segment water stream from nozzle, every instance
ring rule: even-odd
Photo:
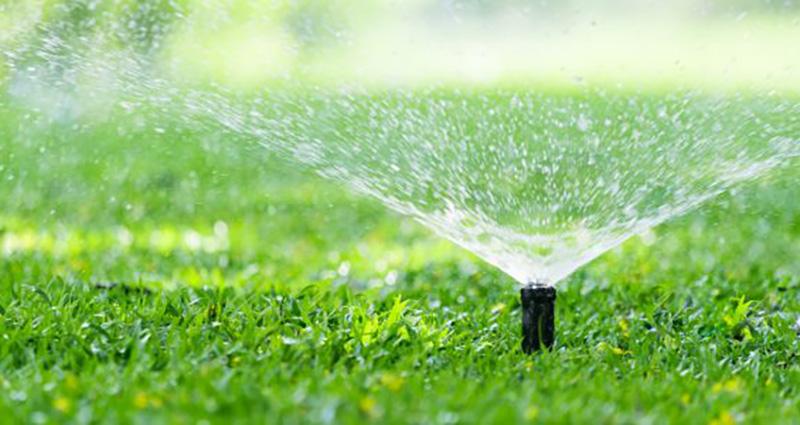
[[[292,60],[250,52],[252,46],[270,45],[272,32],[295,26],[253,21],[238,9],[187,1],[186,8],[138,9],[96,10],[65,0],[58,11],[36,13],[36,2],[15,14],[20,18],[35,16],[26,29],[0,35],[0,105],[12,104],[26,118],[19,128],[83,129],[104,121],[116,125],[118,134],[158,133],[167,127],[203,135],[245,152],[257,145],[407,215],[500,269],[522,285],[538,282],[554,285],[585,264],[637,234],[687,212],[740,183],[761,177],[800,156],[800,104],[795,96],[772,88],[771,82],[756,79],[733,90],[722,90],[687,77],[682,63],[674,73],[677,83],[661,86],[666,74],[658,73],[657,90],[629,90],[625,84],[582,83],[571,89],[544,89],[533,75],[518,84],[502,79],[486,86],[468,84],[436,67],[403,66],[409,69],[428,68],[431,80],[372,83],[358,52],[339,44],[329,52],[321,41],[313,43],[300,32],[295,40],[274,39],[275,47],[291,51],[310,45]],[[214,71],[239,57],[275,61],[276,75],[236,90]],[[370,58],[389,51],[398,35],[386,29],[385,20],[362,17],[362,23],[377,39],[374,49],[363,49]],[[411,49],[428,59],[463,50],[449,34],[440,44],[432,39]],[[776,52],[787,37],[773,38],[771,31],[746,32],[748,42]],[[410,29],[440,28],[445,22],[430,19],[430,9],[419,8],[418,22],[401,18]],[[519,23],[519,40],[548,40],[550,35],[526,32],[533,28],[549,29],[532,21]],[[691,42],[677,49],[691,57],[707,56],[708,45]],[[781,55],[775,63],[760,64],[759,69],[795,69]],[[485,62],[501,70],[526,53]],[[641,34],[641,20],[636,16],[628,38]],[[261,69],[264,63],[242,60],[241,68]],[[335,73],[347,63],[359,70],[351,75]],[[312,22],[333,10],[309,11]],[[561,51],[562,41],[553,40],[547,51]],[[598,37],[593,33],[573,44],[583,45]],[[743,60],[737,47],[730,51],[737,64]],[[241,47],[242,55],[229,54],[230,47]],[[25,130],[17,142],[29,145]],[[244,27],[253,28],[253,34],[239,34]],[[506,34],[501,44],[515,44]],[[407,16],[393,11],[385,16]],[[740,33],[735,23],[730,34]],[[675,34],[686,33],[682,24]]]

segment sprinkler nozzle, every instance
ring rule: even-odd
[[[522,287],[521,291],[522,311],[522,329],[523,335],[522,348],[526,355],[543,348],[547,349],[553,346],[555,335],[555,308],[556,292],[555,287],[537,284]]]

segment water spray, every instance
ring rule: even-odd
[[[541,284],[533,283],[521,288],[522,316],[522,329],[523,335],[522,348],[526,355],[542,349],[549,349],[553,345],[555,337],[555,301],[557,295],[554,287]]]

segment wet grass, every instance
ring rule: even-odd
[[[519,309],[515,285],[506,277],[410,221],[260,151],[242,148],[210,134],[119,125],[79,128],[35,125],[20,115],[4,114],[0,119],[0,193],[0,414],[6,423],[246,423],[359,423],[367,421],[427,423],[503,423],[529,421],[572,423],[792,423],[800,420],[797,318],[800,313],[800,200],[795,169],[785,170],[722,197],[698,211],[625,244],[574,275],[559,288],[556,350],[530,357],[519,352]]]

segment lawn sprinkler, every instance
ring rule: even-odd
[[[522,330],[523,334],[522,349],[527,354],[543,349],[548,349],[553,346],[555,335],[555,309],[556,291],[555,287],[534,283],[521,288],[522,316]]]

